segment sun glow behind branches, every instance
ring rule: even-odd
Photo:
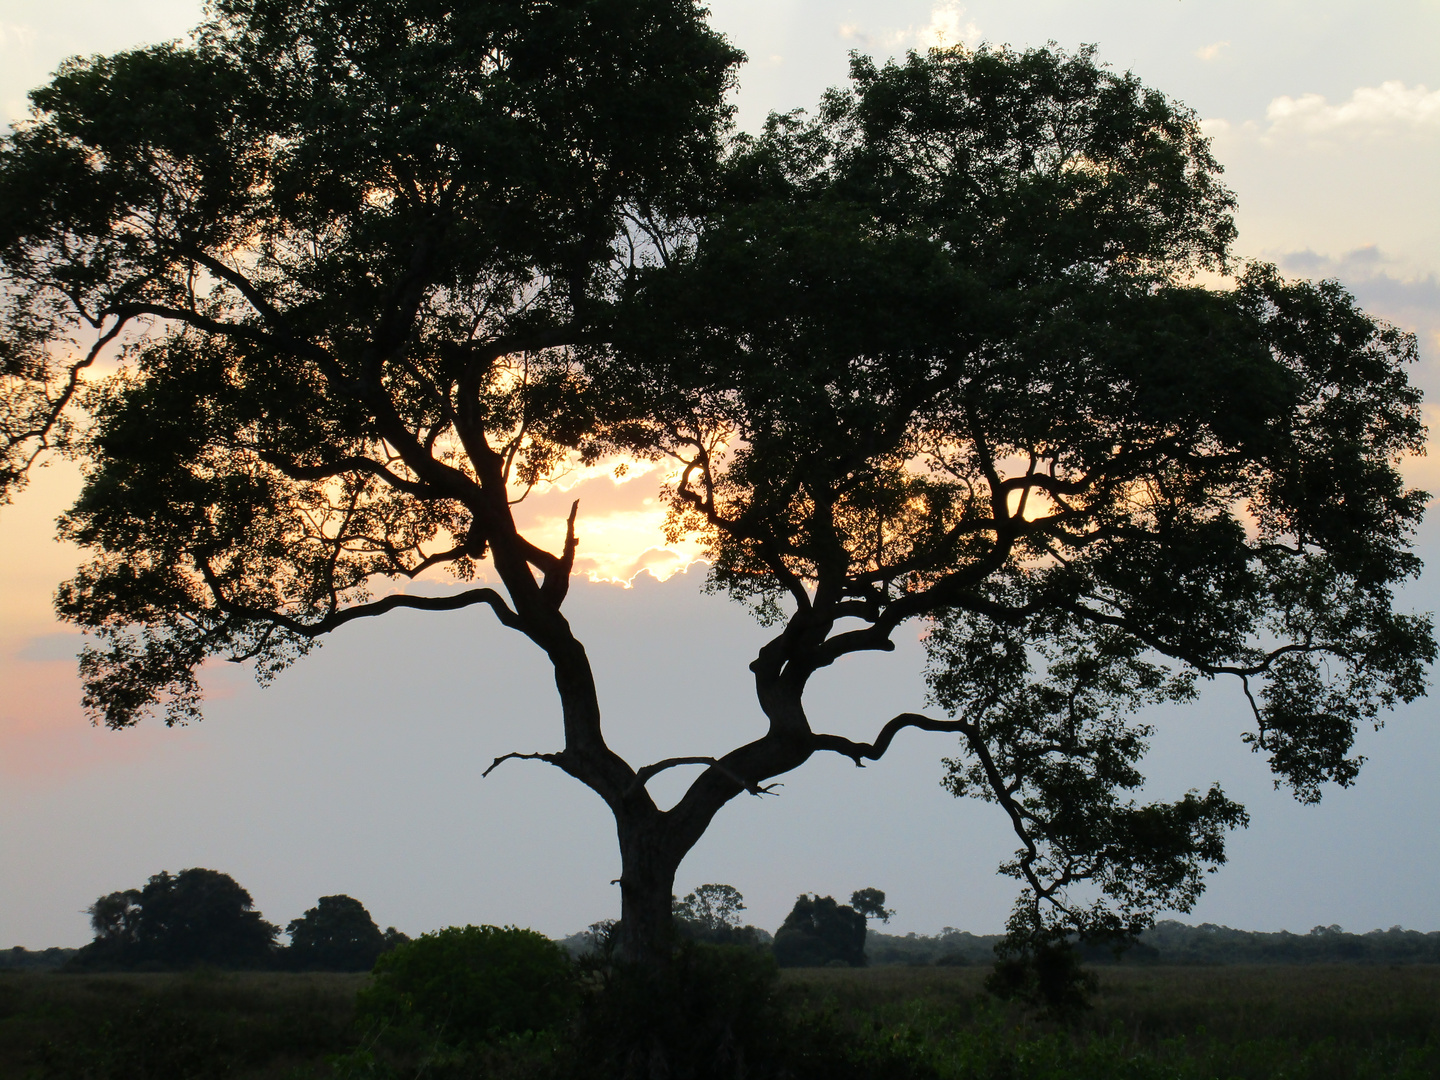
[[[625,462],[624,472],[617,476],[617,459],[586,466],[579,464],[534,489],[514,510],[517,526],[528,539],[549,551],[563,550],[567,516],[572,502],[580,501],[575,530],[579,542],[574,571],[596,582],[610,582],[629,587],[638,573],[647,572],[662,582],[701,559],[704,544],[689,537],[667,544],[663,526],[668,512],[659,489],[677,478],[681,467],[672,462]]]

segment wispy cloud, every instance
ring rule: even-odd
[[[975,22],[965,20],[965,7],[954,0],[943,0],[933,6],[929,23],[923,26],[914,25],[901,29],[868,30],[857,23],[842,24],[838,29],[841,37],[878,52],[897,52],[905,49],[943,47],[961,44],[973,46],[981,40],[982,34]]]
[[[1402,81],[1386,81],[1378,87],[1362,87],[1355,90],[1348,101],[1332,106],[1323,95],[1311,93],[1297,97],[1281,96],[1271,101],[1266,113],[1272,134],[1297,133],[1316,135],[1361,135],[1385,133],[1440,133],[1440,90],[1430,91],[1422,84],[1409,89]]]
[[[1434,273],[1407,273],[1402,263],[1377,245],[1369,244],[1343,252],[1338,256],[1319,253],[1309,248],[1269,255],[1285,272],[1302,277],[1336,279],[1350,291],[1365,310],[1418,335],[1421,363],[1410,376],[1423,389],[1431,402],[1424,406],[1424,420],[1430,431],[1428,453],[1422,458],[1406,457],[1400,465],[1407,483],[1432,492],[1440,492],[1440,405],[1435,404],[1436,361],[1440,361],[1440,278]]]
[[[27,26],[13,23],[0,22],[0,51],[9,51],[13,49],[28,50],[34,45],[37,36],[35,30]]]
[[[1195,55],[1200,59],[1207,62],[1215,60],[1221,53],[1225,49],[1231,44],[1227,41],[1218,41],[1195,50]]]

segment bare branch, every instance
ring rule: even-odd
[[[424,484],[407,480],[393,473],[382,464],[364,456],[351,456],[328,464],[318,465],[303,465],[286,456],[268,451],[261,451],[257,455],[261,461],[273,466],[290,479],[307,482],[316,482],[355,472],[359,472],[378,477],[395,489],[420,498],[431,497],[451,497],[450,493],[439,496]]]
[[[531,760],[539,760],[559,767],[563,752],[555,753],[532,753],[512,752],[496,758],[482,773],[482,778],[488,777],[492,771],[505,761],[512,759]]]
[[[8,460],[12,452],[18,452],[23,444],[33,440],[35,445],[19,464],[0,468],[0,501],[4,500],[8,485],[23,486],[26,477],[38,458],[50,445],[49,438],[78,389],[83,371],[92,365],[106,346],[118,336],[129,320],[123,316],[117,318],[115,325],[100,335],[83,358],[70,364],[65,385],[58,396],[35,422],[33,427],[16,433],[6,439],[4,447],[0,447],[0,461]]]
[[[841,736],[826,734],[815,734],[814,739],[815,749],[839,753],[852,759],[857,767],[865,767],[862,758],[878,760],[886,751],[898,732],[909,727],[927,731],[965,733],[967,726],[964,721],[946,721],[933,719],[920,714],[902,713],[887,722],[873,743],[860,743]]]
[[[448,596],[430,597],[399,593],[384,597],[379,600],[333,611],[322,618],[309,622],[268,609],[238,603],[225,597],[219,580],[209,565],[197,559],[197,566],[208,585],[220,610],[237,617],[271,623],[300,636],[311,638],[318,637],[356,619],[377,616],[398,608],[432,611],[446,611],[457,610],[480,603],[488,604],[502,624],[513,629],[523,629],[522,620],[493,588],[472,589]]]
[[[652,778],[661,772],[677,766],[699,764],[711,767],[751,794],[758,796],[773,793],[774,789],[783,785],[778,783],[768,784],[760,784],[742,779],[715,757],[696,756],[665,759],[637,770],[635,779],[627,794],[634,794]]]

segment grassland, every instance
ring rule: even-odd
[[[1223,1080],[1440,1077],[1440,966],[1309,966],[1102,968],[1094,1007],[1070,1030],[1038,1022],[982,994],[983,968],[880,968],[862,971],[828,969],[784,972],[779,993],[788,1013],[811,1028],[847,1034],[876,1064],[877,1078],[903,1064],[906,1075],[995,1080],[1109,1080],[1113,1077]],[[316,1080],[334,1075],[330,1059],[354,1049],[353,997],[369,976],[201,972],[182,975],[67,975],[27,973],[0,975],[0,1079],[15,1080]]]
[[[1124,1077],[1211,1080],[1324,1080],[1366,1077],[1440,1078],[1440,966],[1305,965],[1267,966],[1101,968],[1093,1008],[1068,1030],[1040,1023],[983,995],[984,968],[879,968],[861,972],[828,969],[785,973],[786,989],[799,999],[790,1007],[830,1012],[849,1025],[866,1025],[884,1038],[908,1043],[943,1077],[1094,1078]]]

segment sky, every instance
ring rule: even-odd
[[[74,467],[57,462],[0,515],[0,946],[79,946],[90,937],[84,909],[100,894],[139,885],[159,870],[205,866],[231,873],[281,926],[330,893],[360,898],[379,922],[413,934],[455,923],[516,924],[559,936],[618,913],[618,859],[609,815],[596,797],[553,768],[518,760],[480,777],[498,754],[558,748],[559,720],[549,673],[535,649],[479,612],[399,613],[349,626],[263,691],[234,667],[208,672],[206,720],[177,730],[153,722],[119,733],[89,727],[78,704],[74,636],[53,620],[50,597],[80,556],[53,538],[53,522],[78,488]],[[1274,262],[1292,276],[1339,278],[1373,312],[1419,334],[1427,418],[1440,422],[1440,0],[1113,0],[994,0],[970,3],[714,0],[712,21],[748,54],[736,100],[738,124],[753,131],[770,111],[813,106],[823,88],[843,81],[851,49],[883,57],[941,42],[1096,45],[1099,57],[1194,107],[1239,199],[1237,254]],[[1157,712],[1148,791],[1167,799],[1217,780],[1251,809],[1252,826],[1230,839],[1230,859],[1186,921],[1304,932],[1315,924],[1440,930],[1440,733],[1435,699],[1397,710],[1384,730],[1360,735],[1367,764],[1355,786],[1303,807],[1273,788],[1263,762],[1239,742],[1246,721],[1237,687],[1217,682],[1192,705]],[[878,886],[897,912],[889,931],[1000,931],[1016,887],[994,873],[1014,842],[995,808],[953,799],[938,786],[950,737],[909,732],[865,771],[834,755],[813,758],[772,797],[736,799],[680,868],[677,891],[725,881],[745,894],[748,920],[773,931],[800,892],[836,895]],[[635,762],[723,752],[761,730],[746,665],[766,633],[725,599],[703,595],[695,548],[663,544],[655,470],[618,483],[599,470],[574,474],[524,507],[524,523],[541,539],[557,534],[571,499],[580,498],[581,572],[566,609],[593,658],[612,745]],[[192,0],[0,0],[0,124],[26,115],[25,95],[69,55],[112,51],[183,35],[201,15]],[[867,740],[895,713],[926,706],[914,629],[892,655],[855,657],[818,677],[806,705],[824,728]],[[1440,609],[1440,515],[1422,531],[1417,549],[1432,566],[1401,600],[1419,611]],[[1411,483],[1440,492],[1435,453],[1405,466]],[[661,803],[678,797],[684,769],[650,784]]]

